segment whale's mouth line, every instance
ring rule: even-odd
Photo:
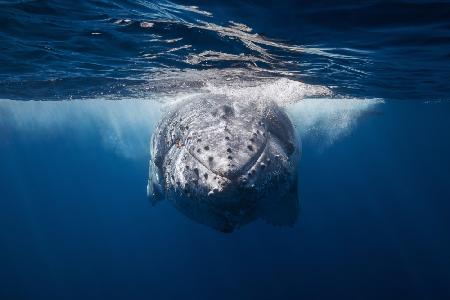
[[[265,151],[266,150],[268,137],[265,141],[264,145],[260,149],[256,154],[248,163],[244,165],[240,172],[238,172],[233,176],[227,176],[223,174],[221,174],[213,170],[189,151],[187,151],[191,157],[204,167],[209,171],[216,175],[228,180],[233,180],[246,173],[253,167],[254,167]]]

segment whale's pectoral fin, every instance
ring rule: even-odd
[[[286,194],[281,198],[274,201],[267,201],[262,204],[261,209],[261,218],[270,224],[275,225],[279,225],[290,226],[294,225],[298,218],[299,212],[299,200],[298,189],[297,184],[294,184]]]
[[[158,202],[163,200],[164,198],[164,190],[162,185],[160,173],[158,168],[152,160],[150,163],[149,177],[147,187],[147,195],[152,205],[154,205]]]

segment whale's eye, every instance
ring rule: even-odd
[[[290,156],[295,151],[295,147],[293,143],[292,142],[288,142],[287,145],[287,154]]]

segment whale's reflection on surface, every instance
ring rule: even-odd
[[[243,225],[260,218],[274,225],[293,225],[298,218],[298,206],[297,167],[300,154],[300,147],[292,124],[285,112],[273,102],[240,101],[224,96],[213,96],[209,95],[196,98],[176,106],[161,122],[153,134],[148,189],[148,193],[152,203],[165,199],[169,200],[178,210],[193,220],[223,232],[231,232]]]

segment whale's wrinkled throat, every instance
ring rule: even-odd
[[[261,103],[232,100],[225,97],[200,97],[179,105],[161,121],[154,133],[152,140],[150,169],[148,192],[153,203],[159,199],[168,199],[182,212],[192,219],[224,232],[231,232],[236,228],[260,217],[273,224],[282,225],[289,225],[295,222],[298,212],[297,181],[297,165],[300,150],[292,124],[286,114],[274,103]]]

